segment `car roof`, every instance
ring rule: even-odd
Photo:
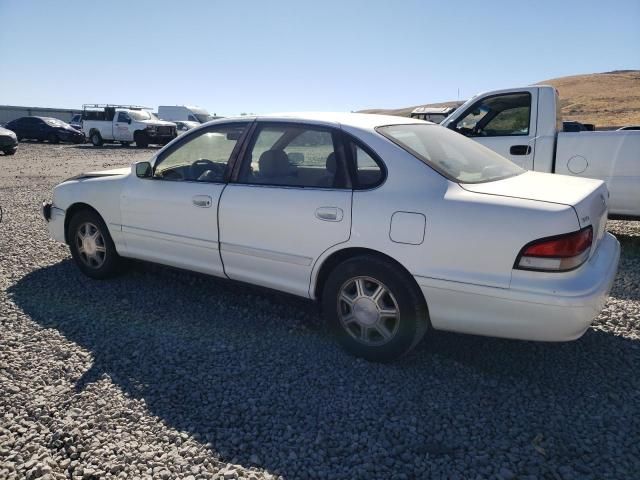
[[[372,129],[376,127],[387,125],[410,124],[418,124],[433,123],[413,118],[387,115],[359,113],[331,112],[287,112],[285,113],[277,113],[262,115],[231,117],[219,120],[215,120],[206,123],[222,123],[230,121],[247,120],[257,119],[258,120],[265,120],[280,121],[284,122],[293,120],[312,123],[332,125],[336,126],[341,125],[367,129]]]

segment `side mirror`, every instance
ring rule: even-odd
[[[139,178],[150,178],[152,175],[152,168],[150,163],[148,162],[140,162],[135,165],[136,169],[136,176]]]
[[[131,118],[128,118],[127,123],[129,124],[133,123],[132,122]]]

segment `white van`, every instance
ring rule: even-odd
[[[177,105],[175,106],[158,106],[158,117],[167,121],[191,121],[201,123],[207,122],[213,118],[206,109],[194,106]]]

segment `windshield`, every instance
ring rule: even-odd
[[[474,141],[468,139],[462,135],[440,126],[427,124],[405,124],[379,127],[376,130],[383,135],[448,178],[460,183],[480,183],[498,180],[521,174],[524,170],[509,160]]]
[[[58,119],[54,118],[44,118],[43,120],[49,125],[55,127],[64,127],[68,125],[64,122]]]
[[[129,116],[134,120],[138,121],[149,120],[153,118],[151,113],[147,111],[143,110],[132,110],[128,111]]]

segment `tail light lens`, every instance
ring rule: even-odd
[[[527,244],[518,255],[514,268],[526,270],[547,271],[567,271],[577,268],[587,260],[593,239],[593,231],[591,225],[578,231],[563,235],[545,238]]]

